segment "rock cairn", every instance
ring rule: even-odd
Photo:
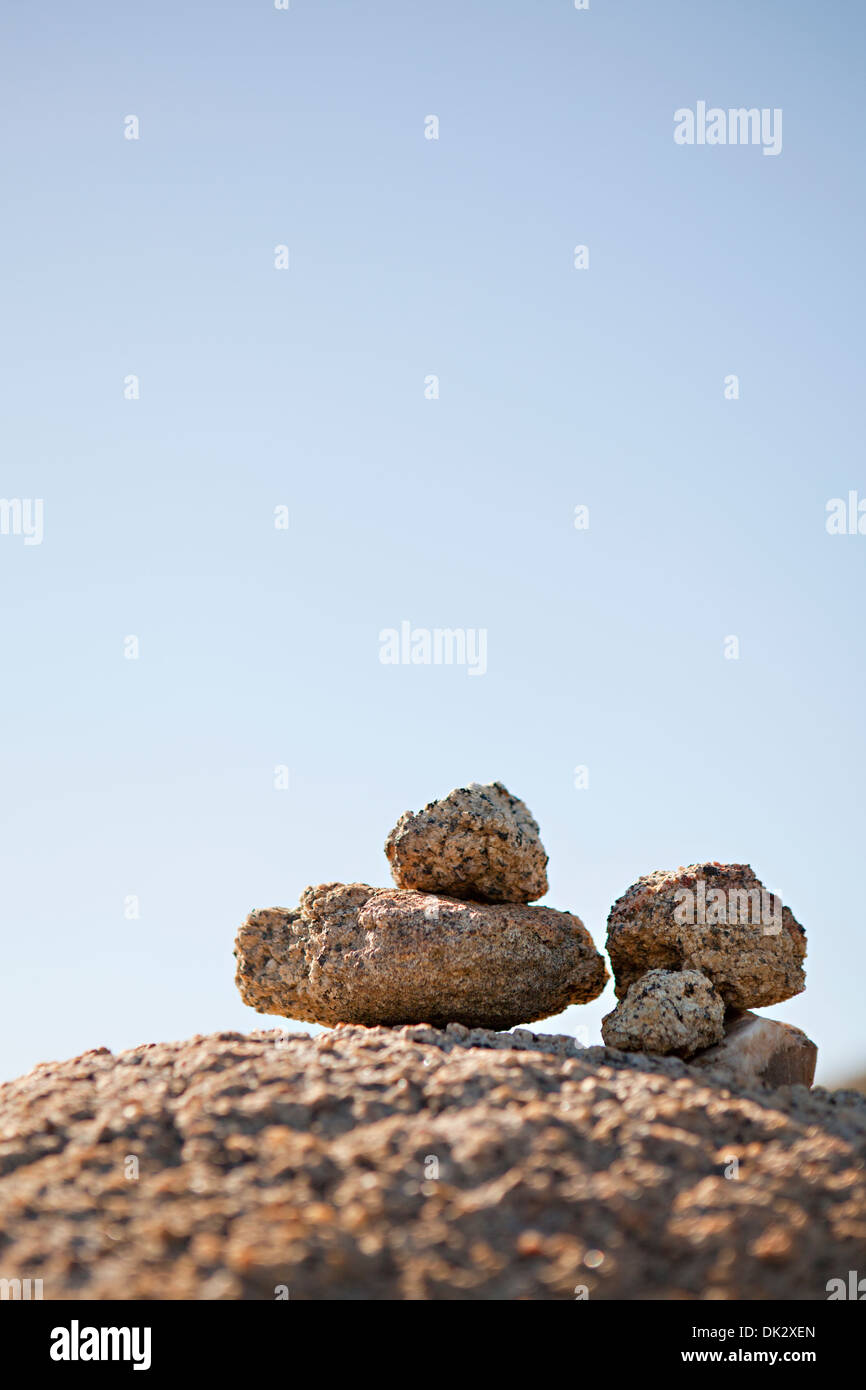
[[[800,1029],[753,1014],[752,1009],[784,1001],[805,989],[806,932],[777,896],[769,893],[748,865],[713,863],[694,864],[673,872],[658,871],[638,879],[612,907],[608,920],[607,948],[614,974],[618,1006],[602,1020],[604,1044],[625,1051],[676,1055],[696,1065],[712,1069],[741,1084],[812,1084],[818,1050]]]
[[[260,1012],[324,1024],[401,1025],[425,1023],[442,1028],[450,1023],[498,1030],[556,1015],[569,1005],[589,1002],[600,994],[608,977],[605,965],[582,921],[572,913],[530,904],[547,891],[546,856],[537,825],[525,804],[496,783],[458,789],[416,814],[406,812],[387,837],[385,848],[397,889],[383,889],[360,883],[328,883],[305,889],[296,909],[274,908],[252,912],[241,927],[235,943],[236,981],[244,1002]]]
[[[396,888],[333,882],[305,888],[297,908],[272,908],[251,912],[236,936],[237,983],[244,1002],[261,1012],[327,1025],[468,1027],[500,1031],[545,1018],[598,997],[608,977],[604,962],[582,921],[575,914],[532,904],[547,891],[547,859],[537,823],[524,803],[498,783],[460,788],[416,813],[406,811],[386,838],[385,849]],[[770,894],[748,865],[713,862],[644,875],[613,905],[608,920],[607,945],[619,1003],[601,1022],[604,1044],[619,1051],[671,1055],[742,1085],[812,1083],[818,1049],[800,1030],[751,1012],[793,997],[804,989],[805,931],[779,897]]]

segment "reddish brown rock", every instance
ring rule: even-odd
[[[393,889],[379,890],[363,884],[328,884],[304,890],[298,910],[277,908],[251,913],[240,929],[236,940],[237,984],[245,1003],[261,1012],[326,1024],[396,1025],[420,1022],[504,1029],[557,1014],[570,1004],[590,1002],[602,991],[608,974],[582,921],[573,914],[526,904],[482,904]]]
[[[742,1010],[774,1004],[799,993],[806,987],[803,963],[806,952],[806,932],[776,895],[769,894],[748,865],[724,865],[704,862],[671,872],[657,871],[640,878],[612,907],[608,921],[607,947],[616,982],[617,997],[622,998],[632,983],[650,970],[696,970],[708,976],[729,1007]]]

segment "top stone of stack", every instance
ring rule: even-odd
[[[386,839],[385,850],[397,887],[478,902],[524,904],[542,897],[548,890],[546,867],[548,857],[541,842],[539,828],[526,805],[498,782],[484,785],[473,783],[429,804],[420,813],[405,812]]]

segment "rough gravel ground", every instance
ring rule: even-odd
[[[591,1298],[826,1298],[826,1281],[866,1267],[866,1096],[794,1087],[733,1093],[679,1061],[577,1046],[568,1039],[417,1026],[397,1030],[340,1027],[317,1038],[276,1032],[228,1033],[45,1064],[0,1089],[0,1278],[43,1278],[45,1298],[273,1299],[279,1285],[294,1299],[572,1299],[583,1285]],[[724,1177],[735,1158],[740,1177]]]

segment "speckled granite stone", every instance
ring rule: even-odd
[[[805,984],[803,962],[806,952],[806,934],[789,909],[766,891],[749,866],[703,863],[671,872],[657,871],[638,879],[612,907],[608,920],[607,948],[615,978],[617,998],[622,998],[631,984],[652,969],[697,970],[709,978],[730,1008],[743,1010],[775,1004],[803,991]],[[762,920],[762,904],[767,918]]]
[[[418,813],[405,812],[388,836],[384,847],[397,887],[479,901],[518,903],[531,902],[547,893],[547,856],[540,839],[539,828],[525,804],[510,794],[499,782],[456,789],[443,799],[431,803]]]
[[[602,1036],[606,1045],[629,1051],[643,1051],[662,1055],[671,1054],[686,1057],[721,1041],[724,1035],[725,1004],[709,980],[697,971],[672,971],[652,970],[631,985],[625,998],[602,1020]]]

